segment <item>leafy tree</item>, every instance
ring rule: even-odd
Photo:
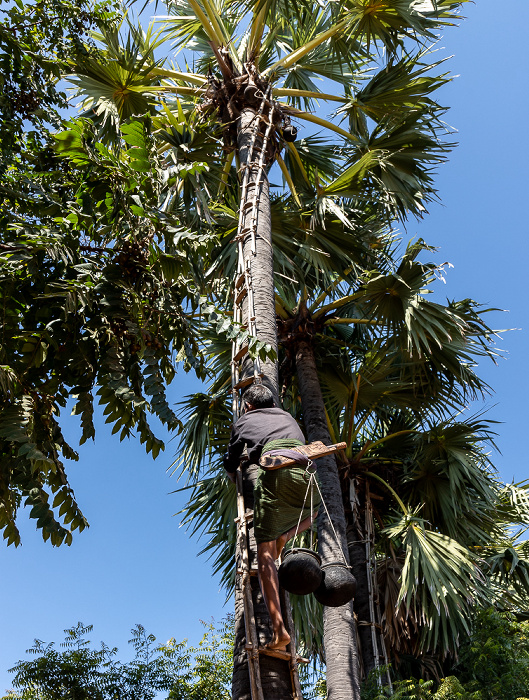
[[[230,686],[232,671],[233,617],[229,616],[218,625],[203,622],[205,634],[197,647],[189,647],[186,641],[178,643],[173,640],[157,646],[155,637],[147,633],[141,624],[132,629],[132,637],[129,643],[135,648],[133,661],[122,662],[117,659],[118,650],[102,643],[98,649],[86,638],[94,629],[81,623],[65,631],[64,651],[56,651],[54,643],[46,644],[38,640],[28,652],[35,658],[18,662],[13,669],[15,690],[10,691],[0,700],[115,700],[119,698],[134,700],[148,700],[162,693],[167,700],[231,700]],[[303,679],[304,697],[310,700],[324,697],[321,679],[318,673],[305,673]]]
[[[200,303],[195,280],[198,259],[209,247],[208,236],[193,236],[160,208],[164,184],[148,122],[132,121],[123,127],[123,141],[110,149],[95,143],[91,123],[79,119],[57,141],[58,156],[46,156],[50,162],[30,178],[31,199],[27,201],[14,191],[5,200],[0,295],[2,302],[3,325],[0,364],[2,415],[0,422],[1,495],[0,525],[9,544],[21,541],[14,521],[23,498],[43,535],[55,545],[72,540],[70,530],[87,526],[66,479],[62,458],[77,459],[76,451],[65,442],[59,416],[71,399],[82,426],[81,444],[95,435],[92,417],[95,393],[114,432],[123,439],[135,430],[154,458],[164,446],[149,427],[149,414],[153,414],[172,430],[180,424],[165,397],[165,386],[175,377],[177,361],[205,376],[191,311]]]
[[[165,693],[164,697],[173,700],[188,698],[192,700],[227,700],[231,697],[227,689],[231,674],[232,622],[229,618],[218,626],[203,623],[207,630],[197,648],[189,647],[185,641],[178,643],[172,640],[162,645],[155,645],[156,638],[139,625],[132,629],[131,643],[135,653],[132,661],[122,662],[116,659],[118,650],[102,643],[99,649],[93,648],[86,636],[94,629],[81,623],[65,631],[64,651],[57,651],[53,642],[47,645],[38,640],[28,652],[35,658],[17,663],[13,669],[15,689],[1,700],[114,700],[118,698],[126,700],[151,700],[161,692]]]
[[[498,612],[492,609],[477,609],[474,615],[471,633],[461,645],[459,658],[448,671],[452,674],[442,678],[440,682],[410,679],[397,681],[392,689],[381,689],[376,680],[377,673],[372,673],[362,689],[362,700],[462,700],[521,700],[529,694],[529,649],[527,633],[527,622],[517,622],[511,614]]]
[[[455,666],[455,671],[467,690],[471,692],[478,692],[483,700],[512,700],[529,695],[529,622],[518,622],[514,615],[489,609],[477,611],[473,622],[472,631],[468,640],[462,645],[459,658]]]
[[[89,0],[74,2],[67,0],[38,0],[34,2],[16,0],[0,10],[0,89],[0,145],[2,155],[0,173],[5,178],[8,167],[15,171],[27,167],[26,154],[46,146],[49,127],[60,128],[61,121],[60,112],[68,106],[66,94],[57,84],[68,63],[80,54],[86,54],[90,49],[88,33],[91,28],[110,22],[114,16],[112,3],[94,3]]]

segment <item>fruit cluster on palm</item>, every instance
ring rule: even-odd
[[[244,259],[251,259],[255,288],[256,339],[251,352],[262,354],[264,377],[288,409],[304,423],[308,440],[346,441],[349,449],[339,463],[332,457],[321,460],[319,482],[340,542],[332,536],[326,513],[319,518],[319,548],[328,559],[340,545],[348,553],[358,582],[359,638],[364,675],[378,664],[385,644],[391,659],[440,657],[457,649],[458,635],[465,633],[472,605],[494,603],[516,607],[529,591],[529,570],[522,546],[509,534],[508,525],[526,520],[529,504],[524,488],[502,486],[493,474],[482,444],[492,438],[487,424],[477,418],[461,419],[469,400],[488,391],[474,370],[480,356],[494,357],[493,334],[483,320],[482,310],[471,300],[436,305],[423,296],[443,268],[418,261],[429,249],[420,241],[399,255],[392,227],[411,216],[422,216],[435,194],[431,171],[450,148],[434,92],[450,79],[424,46],[454,21],[462,3],[445,0],[342,0],[335,2],[260,0],[178,0],[167,3],[168,17],[159,18],[159,33],[129,27],[129,38],[121,43],[119,29],[99,35],[100,53],[72,65],[73,80],[86,97],[85,114],[95,125],[97,139],[119,149],[124,124],[135,120],[149,123],[165,173],[159,206],[195,235],[214,233],[215,246],[197,262],[207,270],[201,310],[221,320],[213,329],[204,322],[198,332],[211,361],[208,393],[191,397],[181,415],[184,425],[177,468],[189,473],[191,495],[185,521],[211,535],[205,550],[216,551],[215,567],[229,587],[232,583],[234,498],[218,464],[229,435],[230,341],[246,330],[230,323],[238,231]],[[329,697],[335,700],[358,698],[357,633],[351,607],[323,611]],[[296,618],[306,647],[321,650],[321,612],[310,601],[297,605]],[[154,57],[162,48],[183,50],[183,67]],[[256,209],[255,250],[246,232],[249,205]],[[268,176],[283,178],[284,191],[270,195]],[[303,127],[298,141],[292,121]],[[253,187],[240,189],[246,175]]]

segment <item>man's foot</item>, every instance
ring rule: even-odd
[[[286,647],[290,642],[290,636],[284,627],[277,633],[279,634],[274,634],[270,642],[265,645],[265,648],[273,650],[286,651]]]

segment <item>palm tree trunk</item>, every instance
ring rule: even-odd
[[[273,269],[273,254],[271,230],[271,219],[268,178],[265,169],[259,169],[259,161],[263,140],[260,120],[254,109],[246,108],[241,112],[238,131],[238,145],[241,167],[241,178],[245,169],[249,169],[249,178],[245,200],[240,202],[241,232],[252,228],[252,216],[256,216],[256,230],[255,241],[250,231],[244,235],[243,246],[244,264],[250,261],[254,310],[256,322],[256,334],[259,340],[270,344],[277,354],[277,337]],[[262,365],[261,369],[264,374],[263,381],[273,392],[276,403],[279,407],[277,362],[267,359]],[[252,152],[252,142],[257,131],[257,135]],[[252,205],[256,199],[255,215]],[[243,374],[248,371],[244,366]]]
[[[273,272],[273,252],[271,240],[271,222],[268,179],[265,171],[258,166],[262,141],[260,122],[253,109],[247,108],[241,112],[238,128],[238,144],[242,175],[245,168],[249,169],[249,181],[245,197],[240,203],[241,232],[251,228],[252,216],[257,216],[257,227],[254,242],[250,233],[244,235],[243,246],[244,263],[250,262],[253,294],[253,307],[256,323],[256,334],[259,340],[270,344],[277,351],[277,340]],[[247,657],[242,589],[238,580],[235,593],[235,629],[234,664],[232,682],[232,700],[250,700],[251,695]],[[289,665],[286,661],[261,655],[260,662],[261,683],[265,700],[292,700],[293,696]],[[253,576],[251,580],[257,634],[260,646],[270,640],[272,631],[269,615],[259,588],[257,577]],[[243,472],[245,505],[247,509],[253,509],[253,489],[258,469],[256,465],[245,465]],[[268,359],[260,367],[264,374],[263,381],[272,391],[279,407],[277,363]],[[249,550],[250,568],[257,568],[257,549],[253,533],[253,524],[249,526]],[[253,364],[249,360],[243,368],[243,376],[253,373]],[[256,130],[257,134],[252,154],[252,143]],[[256,207],[250,206],[256,197]]]
[[[324,643],[327,672],[327,687],[329,700],[360,700],[359,663],[357,651],[356,628],[352,602],[347,605],[336,608],[324,607]],[[337,542],[326,512],[321,508],[318,517],[318,536],[319,548],[323,561],[342,560],[341,550],[348,560],[345,517],[340,483],[335,457],[329,456],[318,459],[318,479],[324,500],[339,541]],[[319,382],[313,350],[308,341],[302,339],[296,347],[296,364],[298,385],[302,403],[304,421],[307,437],[310,442],[320,440],[328,445],[332,443],[328,430],[323,399]]]
[[[355,610],[358,622],[358,631],[359,649],[362,662],[362,675],[364,679],[376,666],[376,656],[379,650],[374,647],[371,626],[369,585],[367,573],[366,550],[364,541],[365,533],[352,513],[349,513],[347,528],[348,549],[352,573],[356,577],[357,587],[354,603]]]

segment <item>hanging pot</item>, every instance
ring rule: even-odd
[[[279,583],[287,592],[299,595],[306,595],[315,591],[322,581],[321,559],[317,553],[312,550],[304,548],[293,548],[286,551],[281,565],[278,572]]]
[[[297,126],[289,125],[284,127],[282,131],[283,139],[287,142],[295,142],[297,135]]]
[[[323,605],[331,607],[338,607],[344,605],[354,598],[356,591],[356,580],[349,568],[345,563],[338,561],[332,561],[321,566],[323,575],[321,583],[314,592],[315,599]]]
[[[263,96],[259,89],[253,82],[247,85],[244,91],[244,95],[245,101],[251,105],[256,105],[260,100],[259,95]]]

